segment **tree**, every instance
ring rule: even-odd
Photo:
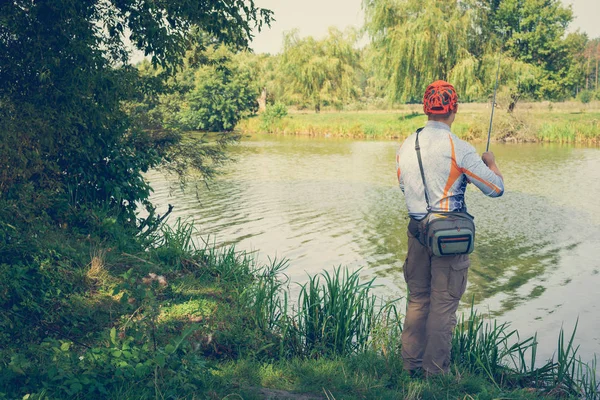
[[[503,84],[518,97],[526,95],[532,98],[560,99],[573,95],[584,77],[580,55],[585,43],[585,36],[578,33],[566,34],[566,28],[572,19],[572,12],[557,0],[467,0],[463,1],[407,0],[364,0],[366,27],[376,53],[375,61],[380,81],[387,82],[387,97],[393,101],[419,101],[426,84],[438,79],[450,80],[457,84],[462,100],[482,100],[493,88],[497,58],[502,57]]]
[[[578,58],[582,51],[586,40],[584,35],[577,33],[566,34],[567,27],[573,19],[572,8],[563,6],[560,0],[503,0],[499,5],[493,17],[494,30],[502,37],[505,51],[515,59],[541,68],[540,84],[536,94],[537,98],[561,99],[574,94],[583,77],[583,72]]]
[[[148,90],[146,82],[139,79],[138,70],[128,65],[127,42],[141,50],[168,73],[181,64],[185,50],[194,38],[190,33],[193,26],[198,26],[212,38],[239,48],[247,46],[253,28],[270,22],[272,12],[256,7],[253,0],[212,1],[196,2],[179,1],[159,2],[148,0],[51,0],[13,0],[0,3],[0,84],[0,157],[2,164],[0,179],[0,195],[3,199],[20,198],[24,201],[36,201],[59,219],[66,202],[71,206],[94,203],[111,205],[122,209],[123,221],[135,222],[135,211],[140,202],[146,204],[150,188],[141,173],[160,164],[169,154],[169,149],[181,140],[179,136],[157,137],[136,127],[121,106],[124,100],[140,100]],[[37,196],[25,196],[26,191]],[[41,198],[48,199],[42,205]]]
[[[587,43],[583,53],[583,56],[585,60],[585,68],[586,80],[585,89],[591,89],[598,90],[600,57],[600,37],[595,39],[591,40]]]
[[[366,20],[365,28],[371,38],[372,44],[377,52],[376,61],[379,67],[380,79],[387,81],[387,97],[394,102],[419,101],[427,84],[439,79],[448,79],[452,69],[459,63],[472,57],[469,52],[467,39],[471,21],[470,11],[463,8],[459,2],[451,1],[440,2],[433,0],[365,0],[363,6],[365,10]]]
[[[280,81],[288,98],[301,102],[311,104],[318,113],[324,103],[339,107],[356,97],[359,91],[356,80],[356,70],[359,64],[358,51],[353,47],[357,36],[351,31],[344,33],[334,28],[330,28],[328,38],[318,41],[311,37],[300,39],[296,30],[284,35],[284,48],[280,63]]]
[[[257,54],[246,51],[239,53],[236,57],[237,62],[244,68],[252,72],[252,78],[261,92],[261,96],[264,92],[266,102],[270,104],[274,103],[276,99],[284,99],[284,85],[281,85],[278,78],[280,61],[281,55]]]
[[[253,80],[251,71],[234,60],[234,54],[223,45],[216,48],[209,48],[207,52],[210,62],[194,71],[194,88],[185,95],[185,105],[180,115],[181,124],[184,129],[216,132],[231,131],[242,117],[256,112],[257,108],[258,88]]]

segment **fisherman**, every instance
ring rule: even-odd
[[[465,195],[467,184],[472,183],[487,196],[498,197],[504,193],[503,179],[492,152],[485,152],[480,158],[473,146],[454,135],[451,130],[458,108],[458,98],[455,88],[447,82],[439,80],[429,85],[424,94],[423,105],[428,121],[423,129],[408,137],[396,153],[397,174],[401,190],[404,194],[410,218],[408,229],[408,251],[403,269],[404,277],[408,287],[408,304],[402,335],[402,348],[403,366],[412,376],[421,371],[427,376],[449,372],[452,331],[456,325],[456,311],[467,284],[467,274],[470,263],[468,254],[436,256],[426,244],[418,239],[423,237],[425,216],[430,212],[466,212]],[[416,148],[420,148],[422,175]]]

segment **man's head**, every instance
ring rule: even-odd
[[[458,108],[458,96],[455,89],[450,83],[440,80],[439,80],[429,85],[424,93],[423,104],[425,114],[428,115],[428,119],[445,123],[450,126],[453,122]]]

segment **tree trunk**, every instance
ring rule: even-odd
[[[598,59],[596,59],[596,90],[598,90]]]
[[[259,112],[264,112],[266,109],[267,95],[267,91],[266,87],[263,87],[260,97],[257,99],[259,107]]]
[[[588,60],[587,64],[586,77],[586,90],[589,90],[589,86],[590,70],[590,65],[591,57],[589,57]]]
[[[514,110],[520,98],[521,94],[519,93],[511,93],[510,98],[511,96],[511,101],[508,108],[507,112],[511,114]]]

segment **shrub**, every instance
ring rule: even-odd
[[[280,103],[275,103],[275,104],[267,106],[266,111],[262,114],[261,119],[260,130],[267,132],[272,132],[275,124],[282,120],[282,119],[288,115],[287,108],[284,104]]]
[[[594,92],[590,90],[584,90],[580,92],[578,96],[580,101],[584,104],[586,104],[590,102],[593,98],[594,96]]]
[[[252,77],[249,71],[234,63],[231,51],[224,47],[215,50],[213,54],[209,52],[209,57],[215,58],[215,62],[200,68],[195,74],[194,88],[184,97],[188,107],[182,110],[180,117],[181,127],[185,130],[194,130],[218,132],[231,131],[242,117],[253,114],[257,111],[258,107],[257,99],[259,95],[258,87],[253,83]]]

